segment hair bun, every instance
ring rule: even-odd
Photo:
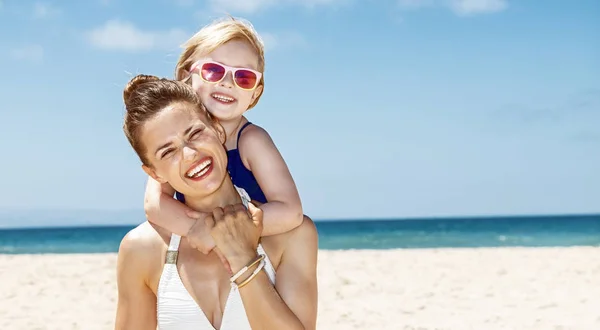
[[[149,75],[139,74],[131,79],[126,86],[123,93],[124,101],[126,105],[132,95],[139,87],[145,83],[161,80],[157,76]]]

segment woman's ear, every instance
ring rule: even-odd
[[[162,184],[168,182],[158,175],[154,169],[148,166],[144,165],[142,165],[142,168],[146,174],[147,174],[151,177],[158,182]]]
[[[222,144],[224,145],[226,141],[226,135],[225,131],[223,127],[218,121],[214,120],[213,122],[213,126],[221,143]]]

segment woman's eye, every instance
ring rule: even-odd
[[[194,139],[196,138],[202,133],[203,129],[198,129],[194,131],[193,132],[190,137],[190,139]]]
[[[164,158],[170,155],[173,151],[173,149],[168,149],[166,150],[161,154],[161,158]]]

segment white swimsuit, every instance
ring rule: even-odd
[[[216,330],[193,298],[185,288],[177,269],[177,253],[182,236],[172,234],[167,252],[167,256],[159,282],[157,296],[157,317],[158,329],[163,330]],[[225,305],[220,330],[251,330],[242,300],[237,287],[232,286]],[[272,264],[260,243],[257,250],[258,254],[265,254],[265,264],[264,269],[273,285],[275,282],[275,270]],[[237,187],[245,206],[250,199],[244,190]]]

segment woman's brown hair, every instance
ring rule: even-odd
[[[124,89],[123,96],[126,112],[123,128],[126,136],[131,145],[144,165],[151,166],[146,156],[146,148],[140,140],[140,132],[145,122],[153,118],[164,109],[168,106],[174,103],[188,103],[196,106],[198,111],[203,112],[211,122],[211,124],[218,124],[217,120],[207,112],[199,97],[190,86],[182,82],[149,75],[140,74],[131,79]]]

